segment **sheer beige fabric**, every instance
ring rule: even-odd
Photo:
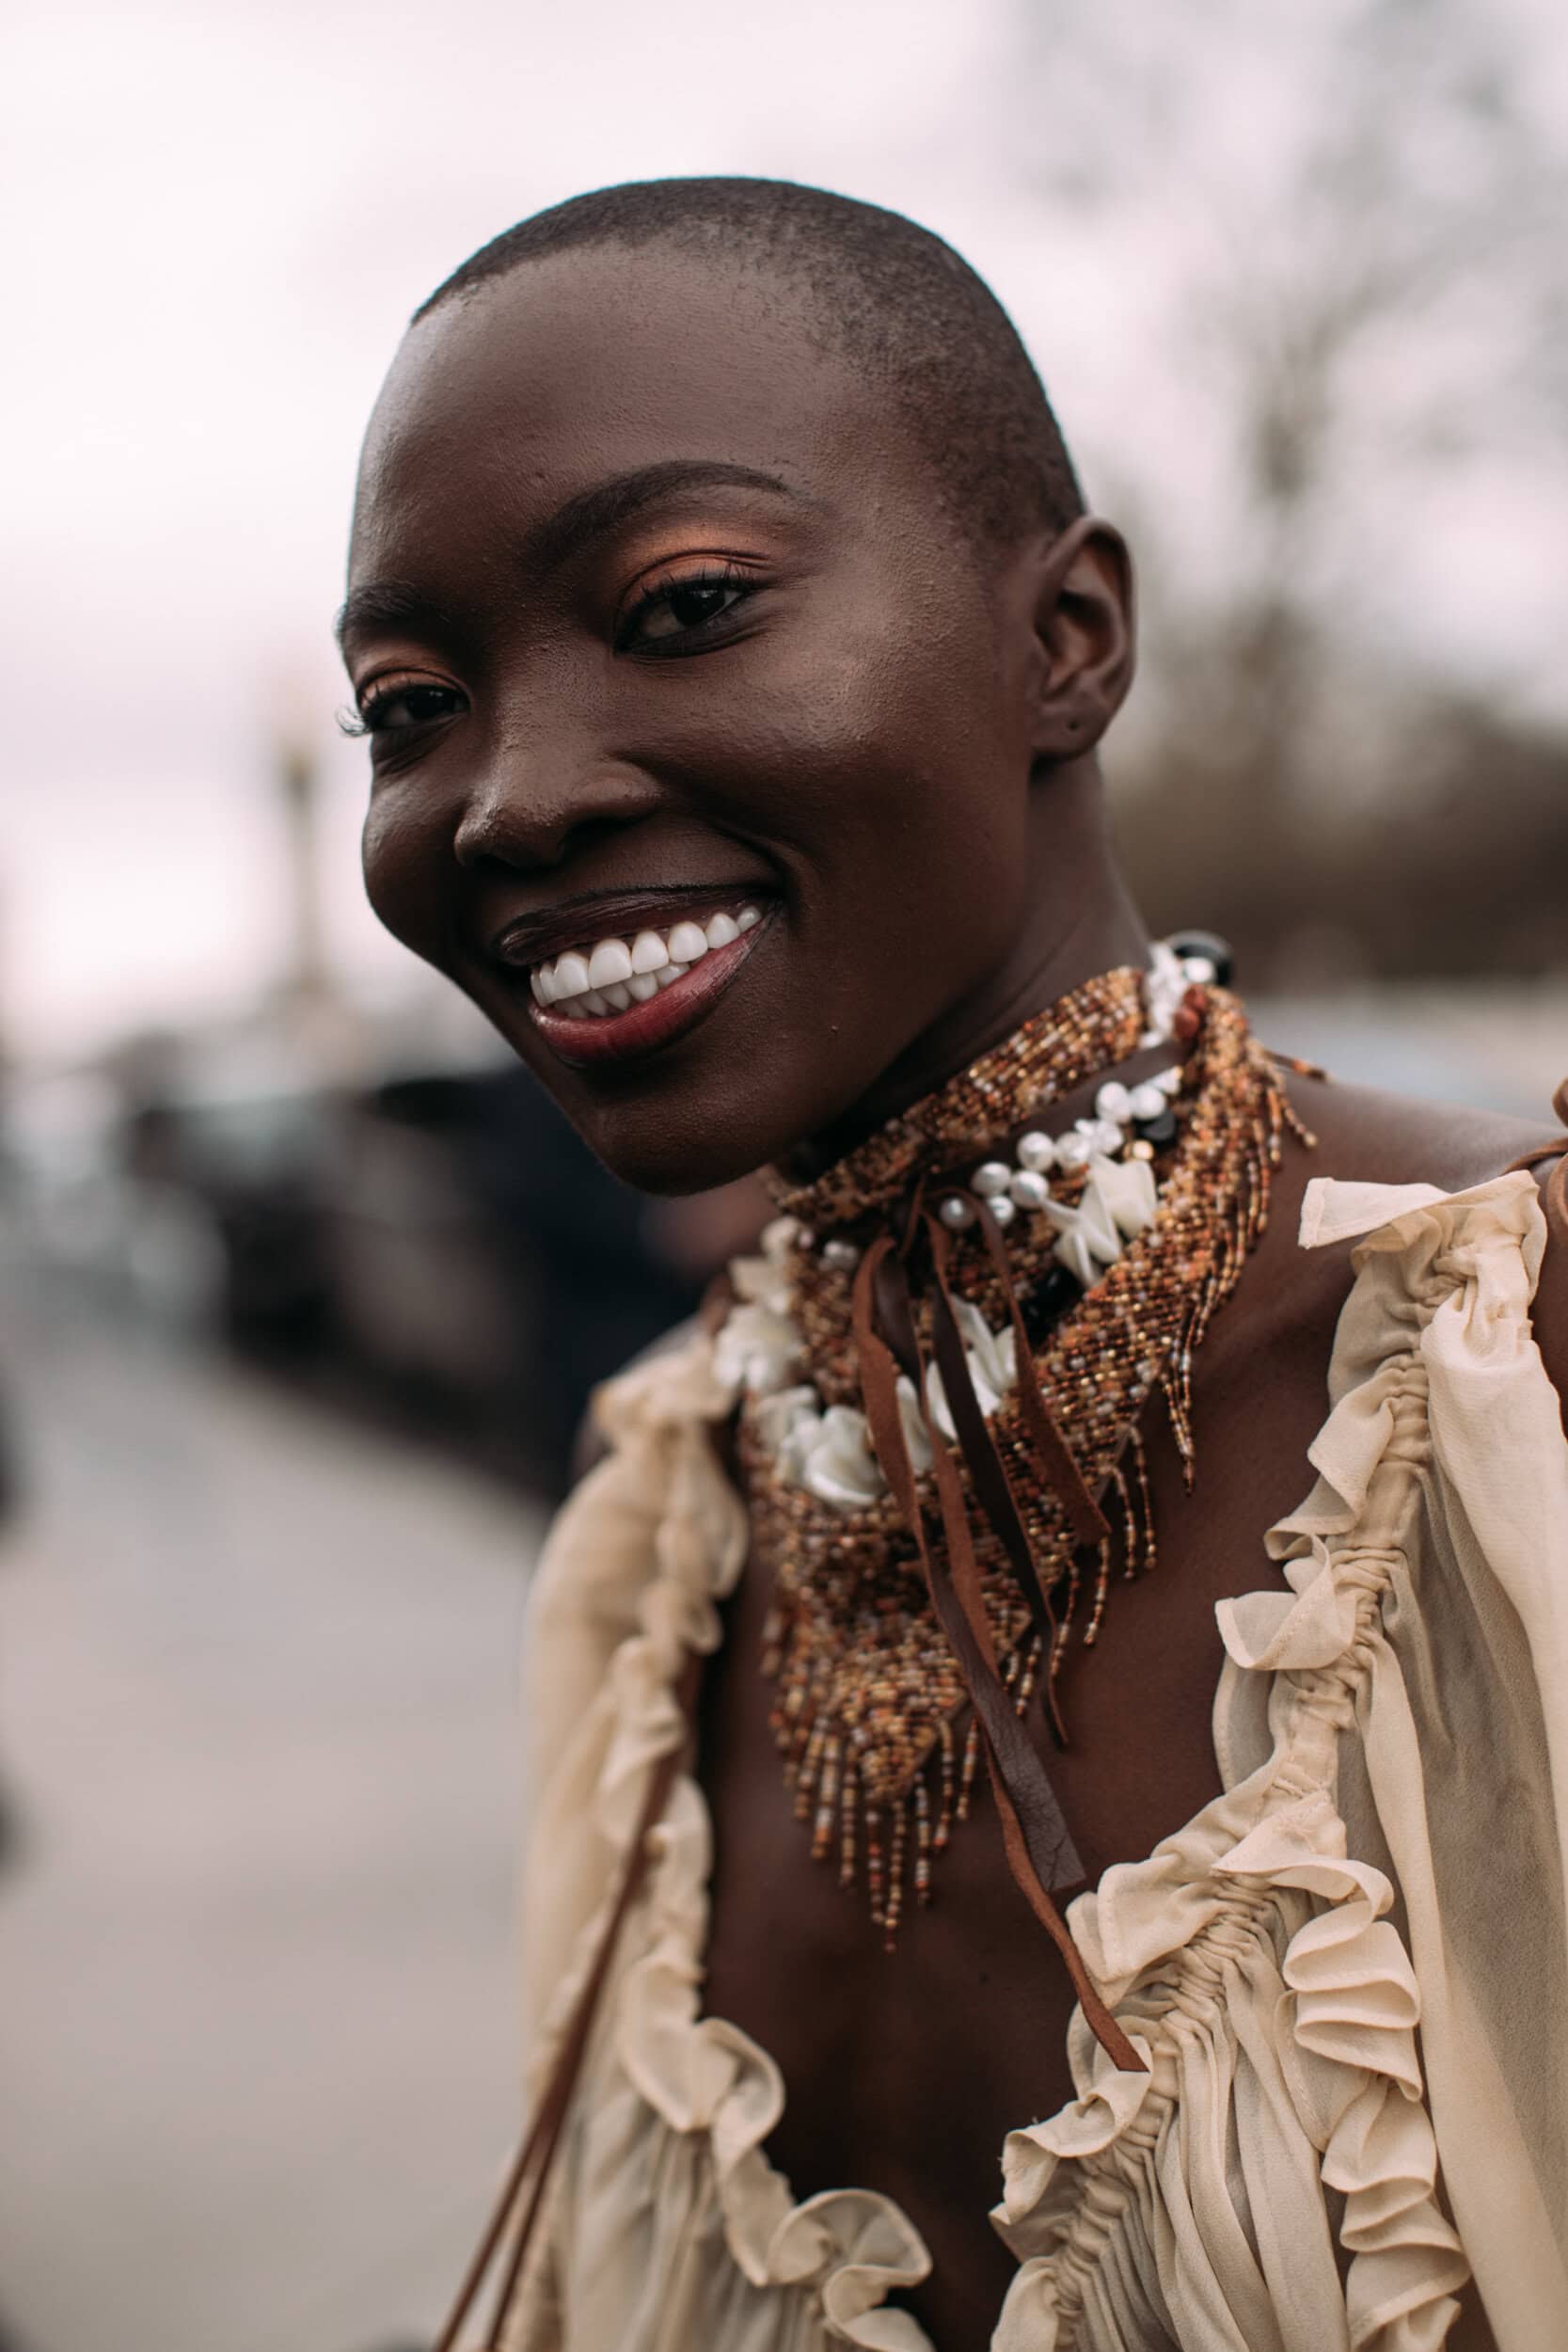
[[[1121,2075],[1076,2017],[1069,2048],[1078,2096],[1057,2115],[1007,2135],[994,2223],[1020,2261],[992,2340],[997,2352],[1426,2352],[1448,2337],[1472,2269],[1501,2352],[1568,2346],[1568,2092],[1564,1828],[1568,1823],[1568,1443],[1528,1321],[1545,1233],[1533,1181],[1520,1173],[1457,1195],[1318,1182],[1307,1192],[1304,1245],[1366,1233],[1330,1369],[1330,1414],[1311,1451],[1317,1486],[1267,1540],[1284,1579],[1220,1610],[1227,1658],[1213,1713],[1224,1795],[1144,1862],[1114,1868],[1071,1908],[1072,1931],[1150,2072]],[[695,1782],[679,1778],[602,2009],[552,2189],[548,2227],[507,2352],[820,2352],[843,2344],[917,2352],[927,2334],[885,2297],[929,2267],[918,2233],[888,2199],[850,2186],[798,2203],[763,2150],[785,2092],[767,2054],[700,2007],[709,1857],[707,1811]],[[709,1650],[745,1550],[745,1518],[708,1438],[734,1400],[723,1351],[702,1340],[610,1385],[601,1410],[614,1451],[561,1515],[531,1600],[528,1716],[534,1804],[523,1884],[526,1980],[537,2080],[580,1971],[651,1761],[682,1736],[673,1689],[685,1649]]]

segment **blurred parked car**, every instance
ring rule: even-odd
[[[131,1107],[123,1121],[119,1173],[130,1199],[123,1251],[136,1295],[172,1320],[207,1325],[245,1354],[352,1400],[396,1411],[412,1427],[459,1443],[547,1493],[564,1486],[574,1440],[593,1385],[695,1309],[711,1271],[761,1223],[765,1203],[747,1187],[659,1210],[610,1177],[526,1071],[510,1067],[404,1073],[370,1087],[246,1092],[167,1086]]]

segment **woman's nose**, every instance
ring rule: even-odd
[[[457,864],[468,871],[498,866],[522,871],[557,866],[568,855],[574,837],[584,831],[635,822],[660,804],[656,781],[632,767],[600,759],[574,766],[567,758],[531,757],[503,759],[470,793],[459,816],[451,840]]]

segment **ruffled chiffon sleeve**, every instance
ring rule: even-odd
[[[621,1938],[553,2185],[547,2240],[506,2344],[513,2352],[666,2352],[701,2344],[734,2352],[823,2352],[836,2344],[872,2352],[931,2352],[925,2331],[885,2296],[926,2277],[930,2261],[920,2236],[891,2199],[849,2187],[797,2201],[763,2148],[783,2109],[784,2090],[773,2060],[738,2028],[699,2013],[712,1854],[708,1811],[697,1780],[682,1772],[650,1844],[651,1868]],[[725,1352],[699,1336],[678,1353],[651,1360],[599,1391],[596,1413],[612,1448],[557,1518],[531,1596],[524,1674],[530,1788],[522,1892],[526,2019],[536,2090],[588,1965],[642,1802],[649,1766],[688,1736],[676,1692],[687,1656],[712,1652],[721,1634],[717,1606],[738,1578],[748,1544],[744,1507],[720,1464],[712,1434],[736,1395]]]
[[[1528,1325],[1545,1232],[1532,1179],[1519,1173],[1461,1194],[1318,1183],[1307,1190],[1305,1244],[1360,1236],[1307,1501],[1268,1535],[1280,1581],[1220,1607],[1227,1659],[1213,1713],[1223,1794],[1142,1862],[1114,1867],[1071,1907],[1071,1931],[1148,2071],[1121,2075],[1077,2016],[1069,2042],[1076,2095],[1058,2114],[1008,2134],[994,2224],[1019,2261],[992,2344],[1010,2352],[1435,2352],[1478,2297],[1499,2352],[1557,2352],[1568,2336],[1568,1440]],[[702,1790],[679,1776],[621,1950],[555,2188],[548,2257],[509,2352],[666,2352],[678,2342],[736,2352],[929,2352],[917,2322],[886,2299],[929,2267],[920,2236],[890,2200],[849,2187],[797,2203],[764,2152],[785,2091],[767,2053],[700,2006],[711,1853]],[[649,1764],[685,1736],[674,1692],[684,1653],[709,1651],[746,1549],[745,1515],[710,1442],[745,1374],[736,1353],[700,1340],[602,1392],[612,1453],[561,1516],[533,1590],[527,1693],[531,1804],[522,1915],[534,2080],[549,2056],[633,1825]]]
[[[1053,2119],[1009,2135],[998,2226],[1022,2260],[995,2340],[1002,2352],[1109,2352],[1170,2344],[1246,2352],[1427,2352],[1448,2337],[1471,2271],[1500,2352],[1541,2352],[1568,2342],[1568,2060],[1564,2060],[1568,1682],[1568,1443],[1528,1320],[1545,1233],[1532,1179],[1516,1173],[1460,1195],[1318,1183],[1307,1196],[1305,1243],[1365,1234],[1333,1356],[1329,1418],[1310,1452],[1317,1485],[1268,1539],[1286,1583],[1220,1606],[1227,1659],[1214,1711],[1224,1794],[1145,1862],[1115,1868],[1071,1910],[1072,1931],[1151,2070],[1121,2076],[1076,2018],[1071,2050],[1078,2098]]]

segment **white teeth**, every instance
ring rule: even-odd
[[[749,903],[733,914],[721,910],[702,924],[689,918],[676,923],[667,936],[648,929],[638,932],[629,945],[622,938],[602,939],[585,952],[568,951],[531,974],[531,989],[537,1004],[575,1019],[627,1010],[633,1003],[644,1003],[683,976],[705,953],[732,944],[762,920],[761,909]]]
[[[628,949],[621,940],[612,938],[601,942],[594,948],[588,966],[588,978],[590,987],[596,990],[608,989],[630,978],[634,968]]]
[[[694,921],[678,922],[670,932],[668,947],[670,961],[689,965],[707,952],[707,941],[704,931]]]

